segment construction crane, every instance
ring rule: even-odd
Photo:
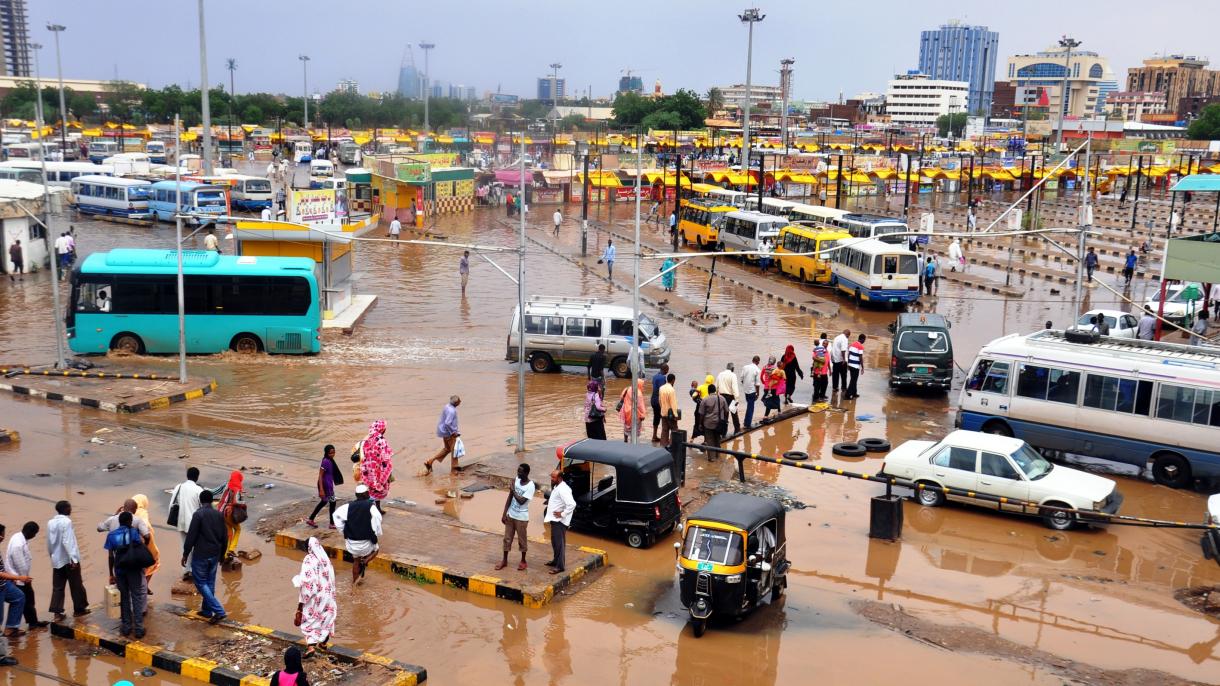
[[[627,67],[620,71],[624,78],[626,83],[630,84],[632,76],[644,73],[651,72],[653,68],[638,69]],[[643,91],[643,85],[641,80],[639,91]],[[629,89],[624,89],[620,88],[620,91],[625,90],[631,90]],[[621,79],[620,86],[624,83]]]

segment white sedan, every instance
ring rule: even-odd
[[[1093,510],[1115,515],[1123,500],[1114,480],[1050,463],[1021,439],[957,429],[940,441],[907,441],[890,452],[885,458],[882,473],[931,488],[916,488],[916,499],[923,506],[940,506],[947,498],[940,488],[954,489],[948,497],[954,500],[1012,511],[1030,511],[1021,503],[1034,502],[1045,524],[1052,529],[1067,530],[1077,525],[1077,518],[1073,513],[1043,508],[1049,506]],[[965,492],[1008,498],[1015,502],[1001,504],[967,496]]]
[[[1096,315],[1102,315],[1109,329],[1109,336],[1116,338],[1135,339],[1138,325],[1137,317],[1123,311],[1104,309],[1094,309],[1083,314],[1078,320],[1074,328],[1087,331],[1092,330],[1092,318]]]

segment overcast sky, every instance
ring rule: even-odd
[[[274,0],[206,0],[209,81],[228,85],[225,58],[237,58],[237,91],[301,92],[301,53],[308,54],[310,91],[329,92],[341,78],[356,78],[362,91],[395,89],[406,46],[425,40],[437,44],[430,57],[432,80],[476,86],[479,94],[489,90],[535,97],[535,78],[549,74],[548,64],[559,61],[571,95],[591,87],[595,97],[612,94],[623,69],[632,68],[650,89],[659,78],[666,93],[683,86],[704,93],[710,86],[745,82],[746,30],[736,16],[746,4],[711,0],[620,0],[608,3],[585,0],[471,0],[427,3],[403,0]],[[1162,4],[1121,0],[1077,2],[1026,0],[1020,3],[974,3],[967,13],[959,3],[922,3],[905,0],[863,0],[836,3],[807,0],[772,0],[760,6],[767,18],[755,27],[754,83],[777,84],[780,59],[794,57],[793,98],[811,100],[832,99],[868,90],[882,92],[891,75],[917,66],[919,33],[952,19],[988,26],[1001,34],[997,70],[1004,73],[1007,55],[1041,51],[1066,32],[1109,59],[1121,87],[1127,68],[1158,52],[1204,55],[1215,42],[1220,10],[1213,0],[1195,4],[1191,22]],[[45,45],[41,58],[44,73],[54,74],[53,37],[45,27],[49,21],[68,26],[62,37],[64,77],[131,80],[155,86],[199,84],[198,30],[194,0],[36,0],[28,3],[31,39]],[[413,57],[422,71],[423,53],[416,47]]]

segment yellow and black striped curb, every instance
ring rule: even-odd
[[[75,378],[123,380],[177,380],[177,375],[170,375],[151,373],[126,373],[74,370],[37,369],[26,366],[14,366],[10,367],[0,367],[0,374],[5,376],[22,375],[62,378]]]
[[[14,443],[20,441],[20,436],[17,431],[8,429],[0,428],[0,444]]]
[[[16,394],[79,405],[116,413],[136,413],[148,410],[165,408],[172,404],[192,399],[198,399],[213,392],[217,387],[215,380],[208,380],[205,385],[179,393],[130,404],[125,402],[111,402],[55,391],[50,391],[32,387],[0,382],[0,390],[8,391]],[[131,376],[127,378],[151,379],[147,376]],[[168,380],[168,377],[162,376],[156,380]],[[47,376],[55,377],[60,375],[56,373]],[[113,375],[106,378],[117,378]]]
[[[561,573],[551,576],[552,582],[541,587],[527,587],[496,577],[457,571],[438,565],[416,561],[382,551],[369,563],[368,569],[388,572],[405,578],[424,583],[445,585],[477,594],[520,603],[529,608],[540,608],[551,602],[558,592],[574,584],[590,572],[608,565],[607,551],[581,545],[577,550],[588,555],[586,559]],[[308,548],[308,537],[300,538],[290,530],[277,532],[275,539],[277,546],[304,551]],[[321,543],[323,547],[332,558],[352,562],[352,556],[343,548]]]
[[[427,670],[421,666],[402,662],[383,656],[337,645],[328,645],[324,647],[318,646],[318,650],[335,656],[341,661],[348,663],[360,663],[389,670],[392,674],[386,686],[414,686],[427,680]],[[229,629],[250,633],[302,646],[306,645],[304,637],[256,625],[227,620],[220,620],[219,625]],[[181,617],[207,623],[207,618],[182,606],[166,605],[165,609]]]

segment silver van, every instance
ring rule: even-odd
[[[629,357],[632,345],[632,308],[600,304],[595,299],[535,296],[525,303],[525,357],[534,372],[556,371],[562,366],[588,366],[590,359],[600,344],[605,345],[609,370],[621,379],[630,377]],[[655,321],[641,313],[640,320],[641,341],[640,346],[645,368],[655,368],[668,361],[671,353],[666,338]],[[518,309],[514,308],[506,343],[506,359],[513,362],[518,360]]]
[[[780,230],[789,223],[784,217],[753,211],[736,211],[724,214],[719,230],[719,241],[722,250],[726,252],[749,252],[759,250],[764,239],[769,239],[773,248],[776,244]],[[757,255],[749,255],[745,258],[752,261],[757,260]]]

